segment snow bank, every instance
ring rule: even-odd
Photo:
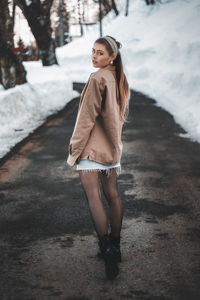
[[[200,44],[200,37],[199,33],[200,23],[200,4],[198,0],[186,1],[180,0],[161,5],[158,4],[154,7],[150,9],[144,5],[143,1],[134,1],[132,8],[132,17],[135,21],[132,27],[131,34],[134,38],[132,42],[129,42],[130,35],[126,32],[123,38],[126,42],[125,51],[127,65],[130,84],[138,90],[148,95],[157,101],[157,105],[162,107],[171,113],[176,121],[188,132],[185,136],[189,137],[193,140],[200,142]],[[127,19],[125,26],[130,28],[130,23]],[[145,22],[141,21],[145,17]]]
[[[27,136],[45,121],[46,117],[63,108],[67,102],[71,100],[75,94],[72,90],[72,82],[70,78],[66,76],[61,67],[57,66],[46,67],[42,67],[41,62],[28,62],[30,63],[23,63],[27,71],[27,75],[28,83],[20,85],[8,90],[0,90],[0,157],[2,157],[17,143]]]

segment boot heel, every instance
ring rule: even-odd
[[[113,253],[112,254],[112,249],[110,248],[105,254],[105,270],[107,278],[107,279],[112,280],[116,278],[119,273],[118,263]]]
[[[116,238],[115,236],[114,238],[110,232],[109,237],[110,241],[113,247],[113,250],[116,260],[119,262],[123,261],[122,260],[120,246],[120,242],[121,238],[120,236]]]
[[[112,244],[108,235],[107,234],[100,238],[99,242],[101,246],[101,251],[104,259],[105,265],[105,271],[107,279],[115,279],[119,272],[118,264],[114,251]]]

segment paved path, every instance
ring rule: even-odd
[[[190,141],[179,136],[183,131],[174,121],[171,115],[156,106],[154,100],[145,98],[142,94],[134,92],[130,107],[130,122],[124,126],[123,134],[124,150],[122,160],[122,173],[118,178],[120,194],[123,202],[124,214],[122,233],[122,255],[123,261],[120,265],[120,273],[116,281],[106,281],[103,262],[97,258],[97,241],[90,215],[77,172],[72,170],[66,165],[67,147],[74,125],[79,98],[72,100],[63,111],[52,117],[33,134],[21,143],[1,162],[0,175],[0,300],[7,300],[55,300],[122,300],[126,299],[147,300],[200,300],[200,227],[200,144]],[[103,198],[107,214],[107,206]]]

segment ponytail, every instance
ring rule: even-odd
[[[129,85],[125,74],[124,73],[122,61],[120,52],[118,52],[118,54],[115,60],[113,61],[113,65],[117,66],[116,67],[116,75],[119,91],[120,97],[119,101],[120,109],[120,117],[125,123],[127,120],[128,115],[129,111],[129,107],[130,93]]]
[[[121,57],[121,53],[119,52],[119,48],[121,48],[121,43],[115,40],[112,36],[108,36],[113,39],[117,45],[118,49],[118,52],[113,64],[116,68],[116,75],[117,83],[119,91],[119,97],[118,101],[120,109],[120,118],[123,122],[127,122],[128,112],[129,114],[129,108],[130,92],[129,85],[125,73],[124,75],[123,65]],[[107,40],[103,38],[99,38],[94,42],[105,45],[106,48],[110,56],[114,53],[113,50]]]

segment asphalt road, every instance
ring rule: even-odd
[[[59,113],[48,119],[46,123],[13,149],[0,163],[0,300],[7,300],[55,300],[123,300],[127,299],[146,300],[200,300],[200,157],[200,145],[178,135],[185,131],[175,123],[172,116],[157,106],[154,100],[147,98],[139,93],[134,92],[130,104],[129,122],[124,126],[122,139],[124,146],[122,161],[122,173],[118,179],[118,187],[123,204],[124,216],[122,230],[122,260],[119,276],[113,281],[106,280],[103,262],[96,255],[98,249],[96,234],[91,220],[87,202],[84,195],[77,172],[66,165],[68,143],[72,133],[78,106],[79,98],[74,99]],[[107,215],[108,208],[104,198],[103,199]]]

